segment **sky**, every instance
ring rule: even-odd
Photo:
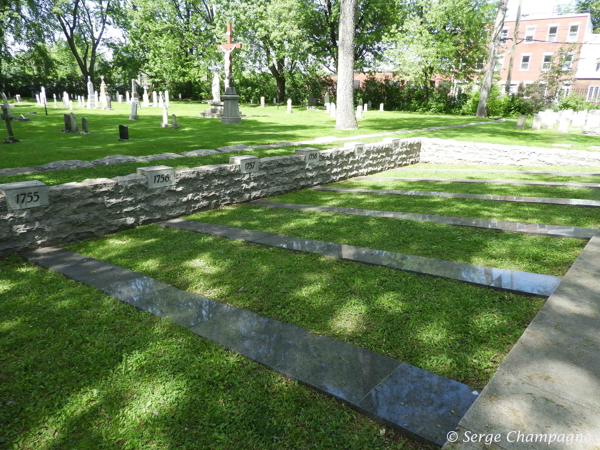
[[[575,2],[571,0],[523,0],[521,14],[536,13],[546,13],[551,14],[556,6],[561,5],[567,5]],[[514,20],[516,16],[516,13],[519,1],[517,0],[509,0],[508,5],[507,20]]]

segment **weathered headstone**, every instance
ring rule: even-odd
[[[329,94],[330,93],[326,92],[324,98],[324,104],[327,105],[330,103],[330,99]]]
[[[273,98],[273,103],[274,105],[277,104],[277,99],[275,98]]]
[[[369,100],[367,104],[368,108],[369,109],[365,109],[365,111],[371,110],[372,108],[372,102],[370,101]]]
[[[400,144],[401,140],[398,138],[384,138],[382,142],[386,144],[391,144],[393,150],[396,150],[400,148]]]
[[[533,119],[532,125],[532,129],[533,131],[537,131],[540,130],[542,121],[540,114],[534,114]]]
[[[71,132],[71,125],[70,114],[65,114],[63,115],[64,123],[64,128],[62,131],[66,133]]]
[[[101,76],[100,94],[99,98],[99,102],[103,104],[103,108],[107,108],[107,94],[106,89],[107,87],[104,81],[104,76]]]
[[[117,91],[116,95],[116,99],[118,103],[122,103],[122,95]]]
[[[363,114],[362,107],[361,105],[357,105],[356,110],[355,116],[357,120],[363,118]]]
[[[309,96],[308,97],[308,104],[307,108],[308,110],[312,110],[316,109],[316,102],[315,98],[311,95]]]
[[[139,118],[138,114],[137,113],[137,102],[133,101],[131,103],[131,113],[129,116],[129,120],[138,120]]]
[[[153,102],[152,106],[156,108],[159,107],[157,96],[157,91],[154,90],[152,93]]]
[[[179,101],[183,100],[182,99],[182,95],[180,92],[178,95]]]
[[[520,129],[523,130],[524,128],[525,121],[526,117],[525,115],[521,114],[518,120],[517,119],[516,129]]]
[[[56,109],[57,107],[57,105],[56,94],[53,94],[53,108]]]
[[[130,103],[130,96],[129,91],[126,91],[126,102],[129,103]]]
[[[128,128],[128,127],[123,125],[119,125],[119,141],[129,141]]]
[[[384,110],[384,103],[380,103],[380,112],[383,112]]]
[[[335,118],[336,118],[336,106],[335,102],[331,102],[330,105],[329,111],[330,117]]]
[[[259,171],[260,163],[258,157],[249,155],[245,155],[243,156],[235,156],[229,158],[229,164],[235,164],[240,166],[240,171],[242,174],[258,172]]]
[[[69,110],[72,111],[73,111],[73,102],[71,99],[69,102]]]
[[[41,106],[41,104],[40,95],[38,94],[36,94],[36,102],[37,106]]]
[[[292,100],[290,99],[288,99],[287,104],[287,111],[285,112],[289,113],[292,113]]]
[[[159,108],[163,108],[164,107],[164,103],[163,94],[162,92],[159,92]]]
[[[136,86],[137,82],[135,79],[132,79],[131,82],[132,84],[131,101],[136,103],[138,107],[140,106],[139,97]]]
[[[108,110],[112,110],[112,100],[110,96],[108,94],[107,98],[107,102],[106,109]]]
[[[175,129],[179,129],[181,127],[177,125],[177,119],[175,114],[172,114],[171,119],[171,128]]]
[[[88,119],[84,117],[83,119],[82,117],[82,134],[89,134],[88,127]]]
[[[21,101],[21,97],[18,93],[15,97],[17,103],[20,103]]]
[[[164,104],[163,111],[163,120],[160,126],[162,127],[160,128],[170,127],[168,116],[168,107],[165,105]]]
[[[569,116],[565,116],[567,117],[562,117],[559,123],[559,130],[557,130],[561,133],[568,133],[569,131],[569,127],[570,121]]]
[[[149,108],[149,98],[147,90],[147,86],[144,86],[143,101],[143,106],[147,108],[148,106]]]
[[[74,133],[76,133],[78,130],[76,116],[75,114],[69,114],[70,126],[70,131]]]
[[[88,78],[87,88],[88,94],[88,108],[93,109],[97,108],[96,107],[96,98],[93,84],[89,75]]]
[[[11,123],[13,119],[8,103],[6,95],[2,93],[4,103],[2,106],[2,112],[1,119],[5,121],[6,126],[8,134],[8,138],[4,140],[4,144],[11,144],[20,142],[14,136]]]
[[[220,77],[218,72],[214,70],[213,74],[212,85],[212,102],[215,103],[221,103],[220,92]]]
[[[260,107],[263,108],[265,107],[265,97],[261,97],[260,100]]]
[[[99,94],[96,90],[95,95],[95,101],[96,109],[100,109]]]
[[[8,210],[19,210],[36,207],[46,206],[49,204],[48,197],[48,186],[38,180],[34,180],[30,181],[18,182],[12,183],[0,184],[0,192],[4,194]]]

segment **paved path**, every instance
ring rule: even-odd
[[[400,171],[429,172],[452,172],[487,173],[510,174],[526,174],[543,175],[558,176],[571,177],[600,176],[600,172],[556,172],[550,171],[508,170],[484,170],[468,168],[470,169],[438,169],[416,168],[404,168]]]
[[[367,178],[371,181],[398,181],[421,182],[436,182],[459,183],[499,184],[512,185],[551,186],[573,187],[596,188],[600,188],[600,183],[559,182],[530,181],[520,180],[500,180],[478,179],[471,179],[421,178],[397,177],[365,176],[367,177],[357,177],[353,179],[363,179]]]
[[[321,392],[332,396],[349,404],[361,413],[414,438],[440,446],[445,443],[447,433],[455,429],[458,422],[478,395],[466,385],[359,347],[340,341],[311,333],[304,329],[178,289],[141,274],[61,248],[52,247],[37,250],[23,254],[29,261],[101,290],[140,309],[170,320],[207,339],[211,340]]]
[[[259,206],[300,210],[374,217],[381,217],[437,223],[447,225],[474,227],[537,235],[545,235],[557,237],[567,237],[587,239],[600,234],[600,229],[568,226],[526,223],[457,217],[427,214],[411,213],[362,209],[342,207],[317,206],[278,202],[266,200],[258,200],[250,203]]]
[[[472,284],[485,286],[517,293],[549,296],[554,291],[561,281],[560,277],[504,269],[500,269],[410,255],[343,244],[291,237],[251,230],[181,219],[173,219],[158,223],[164,227],[171,228],[233,239],[238,239],[257,244],[322,255],[422,274],[452,279]]]
[[[545,204],[575,206],[590,207],[600,207],[600,201],[581,199],[555,198],[532,197],[514,196],[495,195],[460,193],[456,193],[433,191],[421,191],[415,190],[411,191],[399,190],[386,190],[355,188],[348,188],[320,186],[310,188],[311,190],[332,192],[349,193],[355,193],[385,195],[422,196],[431,197],[460,198],[526,203]]]
[[[558,450],[598,450],[600,446],[600,237],[593,237],[566,275],[559,287],[547,301],[508,355],[475,403],[459,423],[458,443],[443,448],[455,449]],[[465,443],[466,438],[474,433],[501,436],[493,447],[487,447],[479,443]],[[546,442],[532,442],[523,437],[523,442],[515,442],[518,436],[517,431],[524,435],[537,434],[546,437]],[[578,436],[587,438],[587,442],[575,441]],[[547,444],[553,434],[553,444]],[[573,439],[570,446],[567,439]]]

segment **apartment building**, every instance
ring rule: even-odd
[[[562,86],[563,95],[573,90],[585,96],[588,101],[600,100],[600,35],[593,34],[590,14],[541,15],[530,14],[521,16],[520,26],[512,72],[511,83],[511,92],[516,92],[518,86],[521,82],[526,85],[534,82],[539,79],[542,73],[550,69],[553,59],[553,55],[562,47],[566,48],[571,45],[575,45],[574,51],[564,64],[575,66],[576,72],[576,80],[572,85],[566,84]],[[515,20],[505,21],[502,37],[505,42],[499,49],[495,65],[500,77],[500,84],[505,85],[507,77],[513,38],[516,24]]]

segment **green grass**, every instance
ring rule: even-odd
[[[483,200],[445,198],[437,197],[389,196],[373,194],[350,194],[304,190],[272,198],[270,200],[292,203],[320,206],[337,206],[388,211],[395,211],[452,216],[458,217],[521,222],[556,225],[600,228],[600,208],[583,208],[577,207],[518,203]]]
[[[445,182],[412,181],[390,180],[385,180],[377,175],[370,178],[352,179],[332,184],[327,186],[354,188],[363,188],[377,190],[405,190],[436,191],[458,193],[465,193],[495,195],[522,196],[556,198],[568,198],[600,200],[600,188],[584,188],[557,186],[527,186],[475,183]],[[417,178],[421,175],[397,171],[393,173],[387,173],[387,176],[403,176]],[[437,174],[433,175],[429,172],[429,178],[436,178]]]
[[[25,263],[21,258],[14,256],[0,262],[0,449],[56,450],[61,449],[95,450],[104,449],[303,449],[326,448],[353,449],[411,449],[425,448],[371,421],[327,396],[321,395],[167,321],[120,302],[94,289]],[[487,339],[483,329],[517,328],[506,324],[512,317],[503,301],[498,301],[468,319],[480,325],[476,332]],[[509,297],[508,303],[516,307],[514,319],[518,322],[530,320],[541,302]],[[504,352],[516,338],[500,334],[500,342],[491,346]],[[131,244],[137,243],[134,231]],[[128,238],[113,236],[111,240]],[[501,316],[492,315],[497,309]]]
[[[543,300],[502,292],[445,279],[440,279],[325,257],[224,239],[151,225],[68,246],[73,250],[147,275],[179,288],[205,296],[372,350],[479,388],[485,385],[505,355],[542,305]]]
[[[596,172],[600,173],[600,167],[588,166],[583,167],[581,166],[521,166],[499,165],[467,164],[446,164],[424,163],[418,163],[408,166],[412,169],[448,169],[471,170],[476,172],[478,170],[501,170],[524,171],[537,171],[560,172]],[[573,177],[577,179],[582,177]],[[474,172],[468,172],[472,174]]]
[[[475,118],[438,115],[425,115],[375,111],[368,113],[367,118],[360,121],[360,129],[353,131],[340,131],[335,129],[335,121],[322,110],[310,111],[297,107],[292,114],[284,114],[285,108],[272,106],[263,109],[256,106],[242,105],[240,110],[247,115],[241,125],[222,125],[218,119],[205,119],[198,116],[209,106],[202,103],[172,102],[169,113],[176,114],[181,129],[160,128],[163,112],[158,108],[141,108],[139,121],[129,121],[130,106],[113,102],[113,111],[78,109],[74,111],[80,125],[82,117],[88,117],[90,135],[65,134],[61,132],[64,126],[63,115],[69,110],[48,108],[48,116],[43,115],[43,108],[25,104],[12,109],[15,115],[35,110],[38,115],[29,115],[30,122],[12,122],[16,138],[22,141],[18,144],[3,146],[0,168],[32,167],[59,160],[92,160],[115,154],[141,156],[169,152],[178,153],[200,149],[208,149],[237,144],[255,145],[286,141],[302,141],[324,136],[340,137],[436,126],[472,123]],[[128,125],[131,142],[118,142],[118,125]]]
[[[346,244],[452,261],[559,276],[564,276],[587,242],[578,239],[561,239],[545,236],[531,236],[515,233],[507,233],[495,230],[475,229],[406,220],[278,209],[251,205],[238,205],[190,215],[188,219],[274,233],[288,236]]]

